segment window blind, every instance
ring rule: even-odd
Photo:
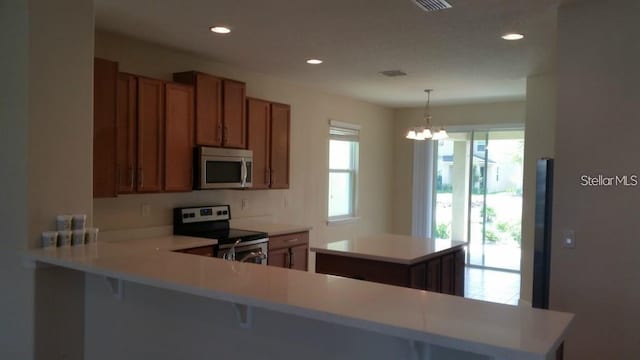
[[[330,127],[329,132],[330,138],[335,140],[352,141],[359,141],[360,125],[353,124],[332,120],[331,119],[329,123]]]

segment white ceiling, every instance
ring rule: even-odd
[[[96,0],[96,23],[98,28],[204,55],[215,60],[324,90],[387,106],[400,107],[423,105],[425,99],[423,89],[433,88],[432,100],[433,104],[493,101],[524,98],[526,76],[552,69],[555,45],[556,9],[561,0],[447,0],[453,5],[452,9],[426,13],[409,0],[252,0]],[[502,41],[500,35],[510,29],[526,34],[525,40],[514,42]],[[212,34],[208,29],[213,24],[226,24],[233,29],[231,34],[224,36]],[[405,77],[387,78],[378,72],[397,68],[409,74]],[[325,60],[325,64],[313,66],[304,61],[313,57]]]

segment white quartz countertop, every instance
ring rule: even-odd
[[[240,229],[266,232],[270,236],[275,236],[294,233],[310,231],[312,228],[309,226],[300,225],[284,224],[264,222],[254,221],[248,221],[240,219],[236,220],[232,220],[232,227]]]
[[[104,242],[73,247],[31,250],[26,253],[27,261],[54,265],[110,278],[131,282],[294,315],[367,330],[401,338],[483,354],[500,359],[549,359],[564,339],[566,331],[573,318],[572,314],[490,303],[441,294],[333,276],[225,260],[169,251],[211,244],[210,240],[173,236],[161,238],[112,243]]]
[[[380,234],[378,235],[370,235],[349,239],[334,241],[319,245],[313,245],[310,250],[319,253],[346,256],[381,261],[405,264],[412,264],[420,262],[429,258],[440,252],[464,246],[468,243],[464,242],[439,239],[432,239],[393,234]]]

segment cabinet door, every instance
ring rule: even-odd
[[[290,264],[290,257],[289,248],[284,248],[280,249],[274,250],[269,250],[268,255],[267,263],[269,266],[273,266],[285,268],[289,268]]]
[[[195,141],[197,145],[218,146],[222,146],[222,79],[205,74],[197,73],[195,82],[196,86],[195,93],[196,120],[195,127]]]
[[[455,253],[454,258],[454,295],[460,296],[464,296],[465,282],[465,253],[464,249],[460,249],[459,251]]]
[[[93,178],[93,197],[117,197],[117,121],[116,117],[117,109],[117,93],[118,63],[103,59],[94,58],[94,101]]]
[[[426,291],[441,292],[441,261],[440,257],[435,259],[431,260],[427,263],[426,268],[427,273],[426,276]]]
[[[274,103],[271,107],[271,152],[270,156],[271,170],[271,188],[289,188],[289,160],[290,138],[290,105],[278,104]]]
[[[118,133],[117,137],[118,149],[118,192],[123,194],[135,192],[136,156],[136,132],[137,86],[137,81],[135,76],[128,74],[120,73],[118,77],[117,100],[117,121]]]
[[[223,80],[223,146],[233,148],[246,148],[246,129],[245,106],[246,97],[245,96],[245,84],[234,80]]]
[[[454,253],[448,254],[441,257],[441,293],[453,295],[455,292],[455,264]]]
[[[247,100],[248,128],[247,140],[248,149],[253,151],[253,189],[264,189],[269,187],[269,177],[270,131],[270,103],[266,101],[250,98]]]
[[[164,86],[162,81],[153,79],[138,78],[138,129],[137,146],[138,154],[137,163],[138,167],[137,176],[137,192],[158,192],[162,190],[163,172],[163,149],[164,127]]]
[[[165,176],[164,183],[166,191],[191,191],[193,186],[193,132],[194,112],[193,87],[186,85],[167,83],[165,86],[165,105],[166,118],[165,135]]]
[[[290,248],[290,268],[293,269],[307,271],[308,265],[308,245],[306,244],[304,245],[294,246]]]

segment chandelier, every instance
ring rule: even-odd
[[[424,90],[427,95],[425,106],[424,115],[424,125],[419,126],[415,126],[411,128],[407,131],[406,138],[408,139],[421,141],[426,139],[439,140],[447,139],[448,135],[446,131],[443,126],[437,127],[432,127],[431,123],[432,117],[430,114],[430,95],[433,90],[431,89]]]

